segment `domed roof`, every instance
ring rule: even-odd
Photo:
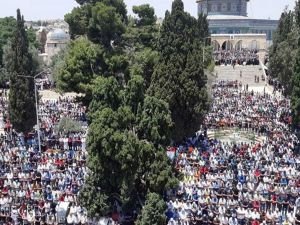
[[[61,41],[68,40],[69,38],[69,36],[64,30],[60,29],[56,29],[48,33],[47,38],[48,41]]]

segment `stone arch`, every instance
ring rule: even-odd
[[[235,44],[235,50],[241,50],[243,47],[243,42],[244,41],[240,40]]]
[[[213,46],[213,51],[216,51],[220,50],[220,45],[218,41],[217,40],[213,40],[211,43],[212,48]]]
[[[252,40],[250,43],[250,49],[253,50],[258,50],[259,48],[259,42],[256,40]]]
[[[224,41],[222,45],[222,50],[232,50],[233,48],[233,43],[232,45],[231,41],[227,40],[228,41]]]

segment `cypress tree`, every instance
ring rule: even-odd
[[[299,30],[300,28],[300,0],[296,1],[295,11],[296,23],[298,27]]]
[[[298,53],[295,68],[294,66],[293,83],[293,90],[291,98],[291,103],[293,120],[293,124],[294,128],[299,128],[300,122],[300,51],[298,48]]]
[[[293,89],[291,99],[291,104],[293,120],[293,124],[294,128],[300,128],[300,38],[298,38],[298,44],[296,62],[294,68],[294,72],[292,81],[293,83]],[[295,10],[296,24],[298,27],[299,30],[300,28],[300,23],[299,25],[300,19],[300,1],[297,1],[296,4]]]
[[[185,137],[193,134],[200,126],[202,118],[207,108],[208,101],[206,87],[206,77],[203,68],[204,68],[202,54],[202,49],[204,45],[202,35],[206,35],[207,25],[206,18],[202,15],[198,21],[188,13],[184,12],[184,6],[182,0],[174,0],[171,13],[167,12],[161,28],[158,50],[160,55],[159,63],[157,65],[154,72],[149,90],[149,94],[164,100],[169,104],[174,124],[172,135],[173,140],[178,141]]]
[[[291,99],[291,104],[293,120],[293,124],[294,128],[298,128],[299,130],[300,120],[300,37],[298,40],[298,45],[296,61],[294,68],[293,81],[293,89]],[[295,10],[296,24],[298,28],[299,30],[300,28],[300,23],[299,25],[300,19],[300,1],[297,1],[296,4]]]
[[[6,64],[6,68],[10,75],[10,82],[9,105],[9,117],[14,129],[19,132],[27,132],[31,131],[36,122],[35,100],[34,89],[34,79],[28,78],[20,77],[20,75],[27,76],[33,76],[35,71],[33,71],[33,60],[32,56],[29,51],[29,45],[24,25],[24,19],[21,15],[19,8],[17,11],[17,26],[13,36],[11,44],[10,59]]]

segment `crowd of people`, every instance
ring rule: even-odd
[[[39,106],[39,112],[41,140],[41,151],[39,151],[37,132],[27,134],[17,133],[12,127],[9,121],[7,113],[7,94],[3,94],[0,101],[1,105],[1,116],[4,129],[0,138],[0,224],[57,224],[59,211],[62,205],[66,206],[65,213],[62,217],[62,224],[87,224],[87,215],[85,210],[79,206],[77,196],[80,188],[83,184],[87,173],[86,161],[87,157],[86,145],[85,141],[86,135],[86,110],[84,106],[76,103],[74,98],[69,97],[56,100],[41,100]],[[63,117],[68,117],[82,125],[81,131],[71,131],[57,130],[57,125]]]
[[[205,125],[202,131],[179,146],[170,147],[169,151],[174,151],[176,168],[182,173],[184,177],[180,184],[178,189],[170,191],[167,195],[167,203],[168,209],[166,214],[168,218],[168,225],[187,225],[194,224],[205,225],[209,224],[222,225],[285,225],[300,224],[300,213],[295,217],[293,211],[297,209],[296,201],[299,197],[300,183],[300,157],[297,152],[299,141],[296,136],[290,130],[290,105],[289,100],[284,98],[278,99],[266,93],[256,93],[246,90],[233,82],[222,81],[213,86],[213,105],[205,120]],[[264,137],[260,143],[252,140],[242,142],[229,140],[222,142],[213,138],[208,138],[207,131],[213,129],[245,129]]]
[[[203,130],[193,137],[189,138],[181,145],[170,147],[176,168],[183,176],[176,190],[169,190],[166,196],[168,225],[188,225],[192,224],[207,225],[282,225],[291,225],[295,222],[300,223],[300,212],[294,216],[294,211],[297,211],[297,200],[300,196],[300,168],[299,141],[291,129],[290,101],[283,97],[279,98],[267,93],[254,93],[237,81],[221,81],[213,85],[212,90],[213,103],[204,123]],[[86,108],[72,97],[62,98],[55,100],[41,100],[39,106],[39,117],[41,130],[41,151],[39,150],[37,133],[22,134],[14,131],[9,121],[7,95],[7,91],[2,91],[0,97],[0,124],[4,129],[0,137],[0,224],[57,224],[60,220],[62,224],[72,224],[81,225],[90,223],[85,209],[78,204],[78,193],[84,182],[87,175],[86,162],[87,158],[86,143],[87,125]],[[207,130],[232,129],[247,130],[265,138],[261,143],[251,140],[244,142],[221,141],[208,137]],[[82,129],[73,132],[56,129],[62,118],[69,118],[79,123]],[[64,210],[65,215],[59,218],[60,205],[68,205]]]
[[[54,83],[49,79],[48,75],[46,75],[41,78],[36,79],[36,83],[38,90],[48,90],[54,87]]]
[[[257,50],[242,49],[240,50],[222,50],[214,51],[213,53],[213,57],[216,65],[236,65],[234,64],[243,65],[259,65],[259,58],[257,54]]]

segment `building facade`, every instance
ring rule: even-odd
[[[243,49],[256,50],[262,50],[266,49],[267,45],[266,40],[266,34],[212,34],[211,37],[211,44],[214,50],[239,50]]]
[[[247,2],[250,0],[199,0],[198,3],[198,12],[201,13],[209,15],[232,15],[243,16],[247,16]]]
[[[267,41],[267,47],[271,44],[274,31],[276,30],[278,24],[278,20],[262,19],[252,19],[247,16],[247,5],[249,2],[249,0],[198,0],[198,13],[206,14],[209,22],[209,26],[211,34],[265,34]]]
[[[48,66],[51,62],[53,56],[57,54],[63,49],[66,47],[70,40],[70,35],[62,29],[58,28],[51,31],[47,34],[47,37],[45,45],[45,52],[41,54],[39,55]]]

